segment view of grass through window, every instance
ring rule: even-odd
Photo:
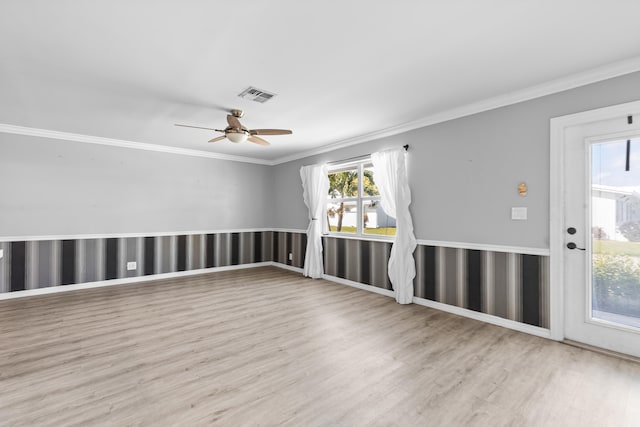
[[[591,206],[592,230],[592,317],[632,327],[640,327],[640,142],[624,140],[620,141],[592,144],[592,193]],[[629,169],[627,171],[627,144],[630,148]]]
[[[396,232],[396,220],[385,213],[380,204],[380,194],[375,182],[375,169],[367,159],[350,165],[330,170],[328,175],[329,181],[329,187],[326,212],[329,231],[333,233],[342,233],[356,235],[394,236]]]

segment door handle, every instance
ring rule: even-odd
[[[571,250],[575,250],[575,249],[583,251],[587,250],[585,248],[581,248],[577,247],[577,246],[574,242],[571,242],[567,243],[566,247]]]

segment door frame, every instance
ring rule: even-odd
[[[640,114],[640,101],[626,103],[563,116],[551,118],[550,123],[550,220],[549,228],[550,260],[550,275],[549,279],[550,293],[550,339],[561,341],[565,339],[564,320],[565,311],[564,300],[565,288],[564,283],[565,253],[564,193],[565,185],[563,171],[566,128],[586,124],[597,121],[612,119],[623,116]]]

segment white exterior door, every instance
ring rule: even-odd
[[[564,127],[561,167],[562,231],[562,280],[564,291],[564,338],[570,340],[618,352],[640,357],[640,114],[631,114]]]

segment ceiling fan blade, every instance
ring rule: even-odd
[[[292,130],[276,129],[254,129],[249,131],[251,135],[279,135],[292,134]]]
[[[231,115],[227,115],[227,121],[230,127],[237,129],[243,129],[243,128],[241,124],[237,118]]]
[[[267,146],[271,144],[270,143],[263,139],[253,135],[248,137],[248,140],[252,142],[263,146]]]
[[[175,124],[175,126],[191,128],[203,129],[208,130],[212,130],[220,132],[225,132],[217,129],[195,126],[179,124]]]
[[[222,140],[226,138],[226,136],[224,135],[222,136],[220,136],[212,139],[207,142],[211,143],[216,142]]]

